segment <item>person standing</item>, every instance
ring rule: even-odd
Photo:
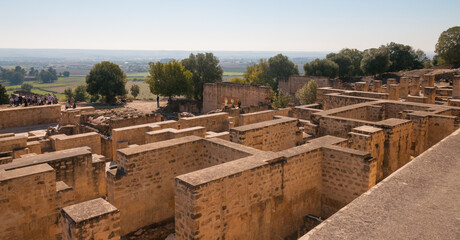
[[[157,97],[157,108],[160,108],[160,106],[159,102],[160,98],[158,94]]]

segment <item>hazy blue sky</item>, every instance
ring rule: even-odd
[[[0,19],[1,25],[0,48],[45,48],[90,49],[189,50],[308,51],[334,51],[345,47],[363,49],[375,47],[392,41],[411,45],[426,51],[432,51],[440,33],[453,26],[460,25],[460,0],[348,0],[321,0],[307,1],[281,0],[277,1],[263,0],[234,0],[230,1],[208,0],[171,1],[111,0],[30,0],[0,0]]]

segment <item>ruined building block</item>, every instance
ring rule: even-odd
[[[412,80],[410,90],[410,95],[415,96],[419,96],[420,92],[420,78],[419,76],[416,76],[412,77]]]
[[[433,104],[435,103],[436,91],[437,90],[433,87],[425,87],[424,90],[424,96],[427,97],[426,103]]]
[[[399,97],[402,98],[407,98],[409,91],[409,84],[408,77],[401,77],[400,80],[400,84]]]
[[[47,164],[36,165],[13,169],[6,171],[0,170],[0,239],[56,239],[56,235],[57,231],[56,224],[58,216],[58,211],[56,207],[56,174],[52,167]]]
[[[76,239],[83,240],[111,240],[120,239],[120,211],[108,202],[101,198],[96,199],[69,206],[63,208],[61,212],[62,238],[64,240],[72,240]]]
[[[350,144],[350,148],[371,153],[371,156],[376,159],[377,170],[376,177],[377,182],[383,180],[383,172],[384,148],[385,136],[384,131],[380,128],[375,127],[371,126],[361,126],[353,129],[349,134]]]
[[[428,87],[434,87],[435,79],[435,75],[431,74],[427,74],[423,75],[423,81],[422,86],[423,88]]]
[[[380,80],[373,80],[373,81],[375,88],[375,92],[380,93],[382,92],[382,81]]]
[[[399,84],[390,84],[388,89],[389,96],[388,97],[389,100],[399,100]]]
[[[369,87],[368,83],[366,82],[356,82],[355,85],[355,90],[358,91],[362,91],[367,92]]]
[[[452,98],[456,99],[460,99],[460,75],[455,75],[453,81]]]

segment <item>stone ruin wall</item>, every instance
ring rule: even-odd
[[[268,105],[270,102],[270,87],[254,85],[243,84],[229,83],[208,83],[204,85],[203,96],[203,107],[202,112],[206,113],[210,111],[218,109],[222,109],[224,106],[224,98],[236,100],[233,105],[238,106],[237,99],[241,101],[241,106],[262,105]],[[227,105],[229,106],[232,104],[228,101]]]
[[[52,123],[56,123],[59,121],[61,114],[61,105],[46,105],[42,106],[38,106],[22,107],[11,109],[4,109],[0,110],[0,129],[4,129],[8,128],[28,126],[42,124]]]
[[[320,215],[335,211],[371,187],[372,178],[375,180],[375,165],[368,153],[335,146],[328,147],[325,151],[319,145],[307,144],[281,152],[277,155],[265,155],[248,157],[180,176],[176,178],[176,239],[212,239],[216,238],[241,239],[267,239],[293,237],[297,235],[297,227],[301,225],[304,217],[308,214]],[[330,180],[322,177],[329,174],[336,176]],[[348,167],[350,163],[357,163],[352,168]],[[341,195],[335,196],[340,191]],[[338,141],[343,142],[345,138]]]
[[[265,151],[279,151],[294,147],[303,142],[302,133],[299,129],[298,124],[298,120],[293,118],[284,118],[283,118],[251,124],[230,129],[230,141]]]

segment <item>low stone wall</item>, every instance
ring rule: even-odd
[[[56,235],[60,232],[57,228],[58,210],[56,207],[56,174],[52,167],[47,164],[38,164],[21,168],[7,170],[9,171],[0,170],[0,188],[2,193],[0,195],[0,239],[57,239]]]
[[[285,108],[283,109],[269,110],[256,112],[252,113],[242,114],[239,117],[239,125],[237,126],[241,126],[260,122],[265,121],[273,120],[274,115],[289,117],[291,109],[292,108]]]
[[[147,225],[163,223],[174,219],[174,178],[179,175],[247,156],[259,151],[218,139],[207,140],[194,136],[180,138],[147,144],[118,150],[117,162],[118,169],[107,171],[107,200],[120,210],[121,218],[121,234],[124,235]]]
[[[50,123],[57,123],[61,116],[61,105],[46,105],[42,106],[18,107],[14,108],[2,109],[0,111],[0,129],[19,127],[34,125]]]
[[[191,128],[190,128],[178,130],[170,128],[148,132],[146,133],[145,140],[145,144],[150,143],[168,140],[182,137],[191,136],[196,136],[204,138],[206,135],[206,129],[203,127],[193,127]]]
[[[69,206],[62,209],[61,214],[61,223],[63,231],[62,240],[72,240],[76,239],[83,240],[97,240],[120,239],[120,215],[118,210],[111,204],[101,198],[96,199]]]
[[[302,143],[302,134],[298,126],[298,120],[293,118],[283,118],[279,119],[246,125],[230,129],[230,141],[265,151],[281,151],[295,146]]]
[[[86,146],[90,148],[92,153],[98,154],[102,154],[101,147],[101,138],[99,134],[95,132],[87,133],[67,136],[62,134],[51,136],[51,143],[55,151],[57,151],[74,148]]]
[[[222,109],[226,106],[224,102],[227,102],[227,106],[231,106],[233,99],[233,103],[236,107],[238,104],[238,100],[240,100],[242,106],[263,105],[270,103],[270,87],[254,85],[232,83],[226,82],[222,82],[218,83],[208,83],[204,84],[203,97],[203,107],[202,112],[206,113],[210,111],[218,109]]]
[[[87,147],[83,147],[81,148],[77,148],[32,156],[28,156],[17,159],[15,159],[12,163],[0,165],[0,172],[3,170],[8,171],[45,163],[49,164],[56,172],[56,181],[62,181],[73,188],[75,192],[75,198],[76,202],[84,201],[99,197],[106,196],[105,170],[105,162],[103,158],[94,158]],[[54,186],[54,192],[56,189]]]
[[[347,140],[330,137],[325,137],[304,145],[274,154],[264,154],[251,156],[186,174],[177,177],[175,183],[175,207],[176,239],[275,239],[295,238],[297,234],[297,228],[303,224],[303,217],[309,214],[320,215],[324,212],[335,210],[352,200],[372,186],[372,177],[375,172],[375,165],[368,153],[330,145],[342,143]],[[328,178],[322,177],[330,174],[335,176],[333,182]],[[323,206],[327,206],[327,211],[322,210]]]
[[[193,127],[200,126],[207,128],[205,129],[209,131],[219,132],[228,131],[229,127],[229,122],[228,113],[221,112],[223,113],[207,114],[204,115],[193,117],[180,118],[178,122],[181,130],[182,129]]]

